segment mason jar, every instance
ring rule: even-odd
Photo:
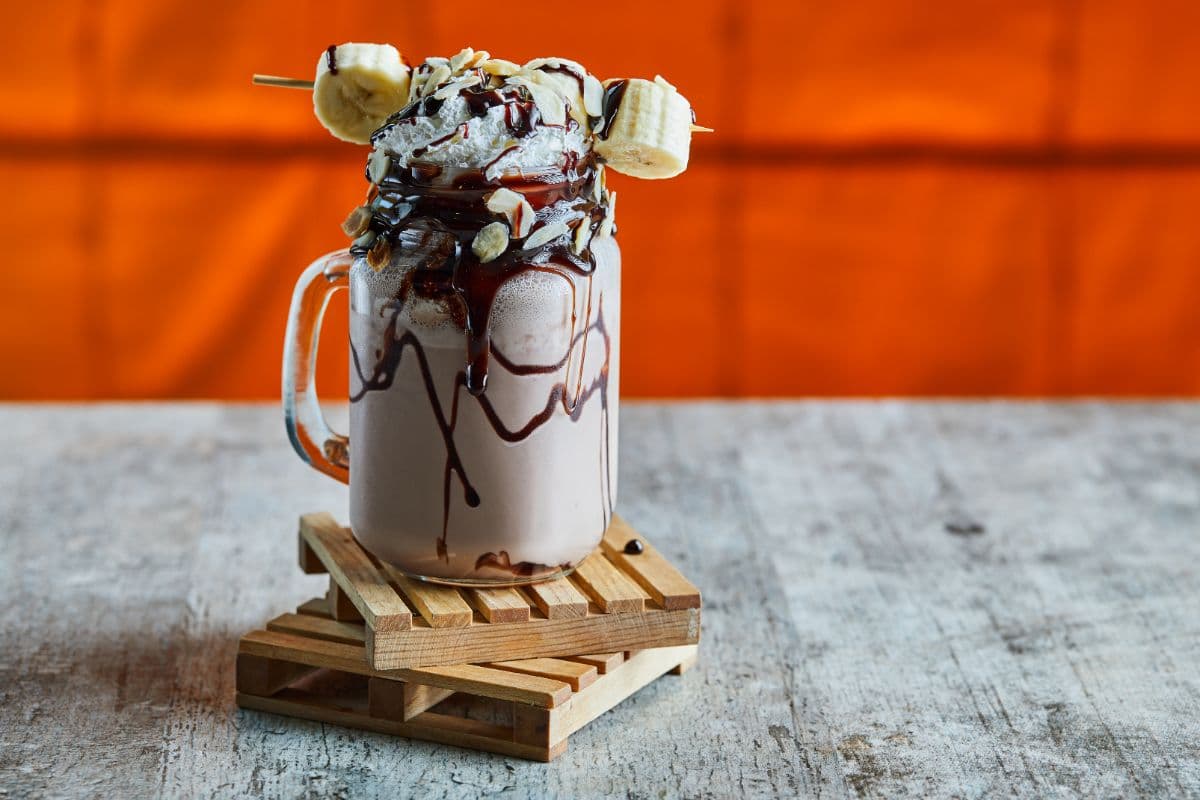
[[[372,554],[414,578],[458,585],[513,585],[565,576],[597,546],[612,517],[617,485],[620,287],[620,249],[587,195],[598,196],[589,177],[548,172],[505,177],[504,186],[524,196],[544,226],[568,219],[589,227],[591,238],[582,249],[572,231],[550,244],[521,251],[516,243],[499,259],[483,264],[469,252],[472,234],[494,217],[484,203],[494,188],[459,179],[423,182],[415,172],[401,176],[402,191],[380,186],[394,208],[376,212],[400,217],[385,243],[366,243],[318,258],[301,276],[293,296],[284,358],[284,404],[289,436],[299,455],[314,467],[350,484],[350,525],[356,539]],[[350,437],[334,433],[323,420],[312,381],[321,318],[332,292],[350,288]]]

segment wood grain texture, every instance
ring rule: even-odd
[[[609,561],[597,552],[580,563],[569,579],[578,586],[605,612],[610,614],[633,613],[641,613],[645,608],[645,602],[648,596],[636,583],[618,569]]]
[[[704,638],[700,663],[682,678],[654,682],[579,732],[551,767],[233,708],[237,636],[325,589],[325,577],[304,575],[295,565],[295,516],[316,507],[345,520],[345,488],[301,465],[283,440],[275,406],[0,406],[9,457],[0,465],[0,785],[12,796],[320,796],[461,798],[492,792],[508,797],[1195,797],[1200,795],[1200,618],[1200,407],[1195,404],[809,403],[622,405],[620,512],[704,591]]]
[[[464,593],[487,620],[492,623],[525,622],[530,618],[530,603],[518,589],[512,588],[502,589],[471,589]]]
[[[523,587],[524,591],[530,596],[540,611],[549,619],[579,618],[588,615],[588,599],[567,577],[555,580]]]
[[[470,626],[473,616],[473,610],[456,588],[431,584],[411,579],[391,567],[382,567],[389,579],[417,609],[426,623],[433,628],[460,628]],[[377,632],[384,629],[374,628]]]
[[[330,573],[330,599],[336,619],[348,619],[348,603],[376,630],[402,630],[411,627],[412,613],[376,566],[369,560],[355,542],[349,531],[338,524],[331,514],[323,511],[301,515],[299,535]]]
[[[570,696],[570,686],[563,681],[527,674],[519,675],[470,664],[379,671],[367,666],[363,646],[327,640],[319,645],[308,639],[277,631],[251,631],[239,640],[238,654],[280,660],[359,675],[418,683],[549,708],[561,704]]]
[[[685,609],[674,611],[648,609],[643,613],[591,614],[585,618],[546,619],[533,617],[524,625],[473,625],[468,636],[462,628],[433,628],[422,620],[415,621],[410,630],[383,632],[367,631],[371,662],[377,669],[396,669],[430,665],[443,665],[541,657],[567,657],[581,652],[608,651],[644,646],[648,640],[664,646],[676,646],[700,642],[701,609]]]
[[[602,541],[602,548],[606,556],[635,580],[649,595],[653,600],[666,610],[701,607],[701,594],[697,587],[684,577],[675,566],[621,518],[614,515],[612,522]],[[624,547],[633,539],[640,540],[643,552],[635,554],[625,554]]]
[[[595,666],[570,660],[547,658],[535,658],[500,662],[490,662],[487,666],[498,669],[549,678],[566,682],[577,692],[596,681],[599,673]]]

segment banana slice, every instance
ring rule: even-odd
[[[322,54],[317,66],[313,95],[315,113],[319,121],[338,139],[359,144],[368,144],[371,135],[388,117],[407,103],[411,71],[403,62],[397,49],[390,45],[348,43],[334,47]]]
[[[617,172],[645,179],[660,179],[674,177],[686,169],[689,157],[692,121],[690,103],[665,81],[655,82],[639,79],[627,79],[623,88],[613,92],[609,102],[618,101],[617,110],[605,109],[605,116],[611,120],[605,129],[600,131],[594,145],[595,151]],[[605,83],[606,90],[616,82],[611,80]]]

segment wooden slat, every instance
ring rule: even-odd
[[[694,646],[653,648],[641,652],[594,684],[575,693],[571,703],[560,709],[550,710],[549,741],[560,741],[624,700],[636,691],[677,666],[695,657],[698,648]]]
[[[393,568],[385,566],[383,568],[389,578],[415,607],[425,621],[433,628],[461,628],[471,625],[473,618],[473,610],[456,588],[431,584],[409,578]]]
[[[694,667],[698,662],[698,653],[693,653],[693,654],[680,662],[680,664],[673,668],[670,672],[674,675],[682,675]]]
[[[557,743],[549,738],[557,732],[551,729],[549,711],[535,707],[513,704],[513,740],[520,743],[550,749]],[[566,745],[565,736],[560,743]]]
[[[326,597],[326,606],[331,617],[336,620],[349,623],[364,622],[364,618],[346,592],[331,578]]]
[[[243,636],[239,643],[239,653],[358,674],[426,684],[488,697],[550,708],[565,702],[571,695],[571,687],[567,683],[531,675],[523,675],[469,664],[384,671],[373,669],[366,664],[362,646],[310,638],[274,631],[254,631]]]
[[[246,654],[238,654],[236,661],[236,686],[238,691],[261,696],[270,696],[291,684],[301,677],[313,671],[313,667],[274,660]]]
[[[619,570],[598,551],[585,559],[576,569],[570,578],[596,602],[605,613],[613,614],[628,613],[641,613],[645,608],[645,601],[649,596],[629,577]]]
[[[513,588],[502,588],[500,589],[470,589],[463,591],[471,602],[490,623],[500,623],[527,622],[530,617],[530,603],[521,592]]]
[[[338,525],[330,514],[323,512],[303,515],[300,520],[300,535],[311,548],[372,629],[376,631],[396,631],[410,628],[412,621],[411,611],[353,538],[348,530]]]
[[[341,643],[362,646],[365,641],[365,627],[361,624],[347,623],[316,615],[306,614],[283,614],[269,621],[266,626],[267,630],[287,633]]]
[[[665,558],[620,517],[615,515],[602,541],[602,550],[610,561],[635,580],[663,609],[670,610],[701,607],[701,595],[699,589],[687,579]],[[644,551],[636,555],[624,554],[625,544],[634,538],[641,539]]]
[[[600,674],[604,674],[621,665],[625,661],[624,652],[619,652],[592,654],[576,655],[568,657],[568,660],[576,661],[580,663],[587,664],[596,667]]]
[[[406,682],[402,684],[403,698],[403,720],[408,721],[432,708],[455,693],[453,690],[429,685]],[[524,704],[517,704],[527,708]]]
[[[567,682],[575,692],[593,683],[598,677],[597,667],[575,661],[550,658],[534,658],[530,659],[492,662],[487,665],[494,668],[532,675],[537,675]]]
[[[240,693],[236,695],[237,705],[244,708],[406,737],[540,761],[550,761],[566,749],[565,739],[550,748],[514,741],[512,729],[472,720],[427,712],[412,721],[404,722],[372,717],[364,713],[332,707],[329,701],[318,698],[311,698],[290,690],[285,690],[275,697],[261,697]]]
[[[532,598],[535,604],[546,617],[553,620],[586,617],[588,609],[587,597],[582,593],[566,578],[560,578],[555,580],[534,584],[524,587],[524,591]]]
[[[327,598],[323,597],[318,597],[309,600],[297,607],[296,614],[320,616],[325,617],[330,617]]]
[[[303,536],[298,536],[298,555],[299,565],[302,571],[306,574],[322,574],[327,572],[327,570],[317,555],[308,544],[305,540]]]
[[[423,713],[455,693],[453,690],[408,682],[400,682],[374,677],[369,679],[368,694],[368,706],[370,715],[374,717],[404,721],[408,721]],[[522,708],[534,708],[529,705]]]
[[[701,608],[670,611],[649,608],[644,614],[592,614],[585,618],[551,620],[538,617],[519,625],[476,624],[467,631],[460,629],[434,629],[417,619],[411,630],[380,634],[368,631],[368,648],[372,664],[380,670],[439,664],[480,663],[499,660],[516,660],[540,657],[569,657],[581,653],[622,651],[645,646],[649,641],[663,647],[699,642]]]

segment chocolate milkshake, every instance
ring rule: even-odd
[[[663,80],[612,82],[608,90],[577,63],[541,58],[522,67],[467,49],[450,59],[428,59],[403,76],[386,53],[342,49],[380,46],[346,45],[331,49],[318,69],[317,116],[339,137],[369,143],[367,200],[342,225],[354,242],[346,253],[315,263],[298,288],[288,337],[294,351],[313,341],[303,320],[335,285],[350,288],[350,444],[333,434],[313,439],[305,429],[306,397],[290,404],[286,364],[285,399],[293,441],[306,460],[350,483],[351,529],[366,550],[415,578],[458,584],[515,584],[565,575],[595,548],[612,517],[617,485],[620,282],[620,252],[613,237],[615,194],[606,186],[605,166],[645,177],[666,177],[685,168],[691,116],[687,103]],[[384,118],[363,122],[365,102],[355,111],[328,104],[350,95],[354,64],[386,71],[406,102]],[[347,86],[321,92],[321,79],[335,75]]]

